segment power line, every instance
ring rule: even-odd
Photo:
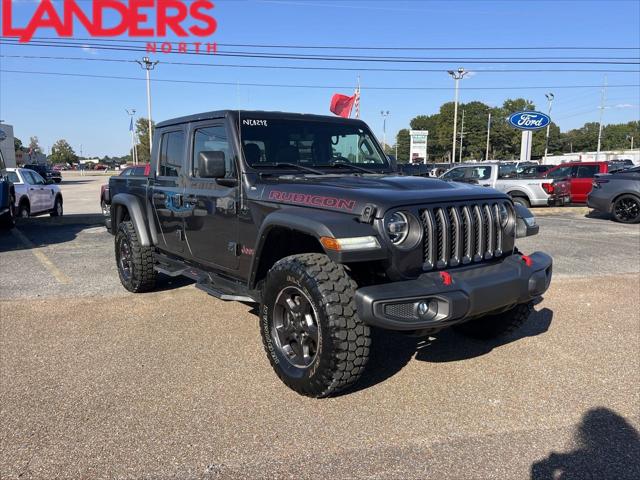
[[[571,50],[586,51],[591,50],[604,51],[627,50],[640,50],[640,47],[608,47],[596,46],[592,47],[582,46],[518,46],[500,47],[490,46],[482,47],[478,46],[466,47],[430,47],[408,46],[365,46],[343,45],[309,45],[275,44],[250,44],[222,43],[218,42],[218,46],[227,47],[255,48],[296,49],[319,49],[385,51],[462,51],[466,50],[473,51],[506,51],[565,50],[569,51]],[[144,40],[100,38],[100,41],[111,42],[147,43],[157,41],[155,40]],[[34,36],[33,40],[60,40],[59,37]],[[78,42],[94,41],[97,38],[78,38],[68,39]]]
[[[347,86],[343,85],[314,85],[292,84],[280,84],[229,82],[186,80],[178,79],[164,79],[154,78],[153,82],[220,85],[235,86],[239,85],[255,87],[288,88],[327,89],[343,89],[352,88],[352,85]],[[0,69],[0,73],[8,73],[61,76],[95,78],[108,79],[145,81],[143,77],[136,77],[105,75],[75,73],[67,72],[50,72],[18,70]],[[556,85],[554,86],[507,86],[485,87],[466,87],[465,90],[518,90],[541,89],[564,89],[587,88],[595,88],[599,85]],[[386,87],[378,86],[366,87],[365,85],[364,90],[374,90],[391,91],[396,90],[411,91],[450,90],[450,87]],[[619,84],[615,85],[608,85],[608,88],[630,88],[640,87],[640,84]]]
[[[240,68],[275,69],[342,71],[367,71],[390,72],[421,72],[446,73],[447,69],[443,68],[433,69],[400,69],[368,67],[360,68],[299,66],[277,65],[248,65],[230,64],[166,61],[160,62],[165,65],[195,66],[221,68],[219,67]],[[536,72],[545,73],[578,73],[582,72],[589,73],[603,72],[608,73],[640,73],[640,70],[630,69],[515,69],[473,69],[472,72],[487,73],[532,73]],[[105,62],[130,63],[135,63],[135,60],[120,59],[112,58],[97,58],[79,57],[36,55],[14,55],[0,54],[0,57],[8,58],[25,59],[63,60],[76,61]]]
[[[278,54],[263,52],[249,52],[237,51],[210,53],[191,51],[185,52],[170,52],[174,54],[202,55],[224,57],[277,59],[290,60],[307,60],[341,62],[412,63],[449,64],[453,63],[480,64],[582,64],[605,65],[640,65],[640,59],[627,57],[570,57],[566,58],[554,57],[549,58],[533,57],[524,59],[518,58],[482,58],[400,57],[349,56],[339,55],[328,56],[324,55]],[[0,43],[5,45],[29,47],[66,48],[76,48],[80,47],[101,50],[144,52],[149,53],[146,48],[133,47],[129,45],[117,45],[66,43],[51,43],[33,42],[23,43],[5,38]]]

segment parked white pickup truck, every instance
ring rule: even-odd
[[[6,170],[8,178],[12,183],[15,189],[15,206],[16,216],[24,218],[48,213],[52,216],[59,216],[63,215],[63,200],[61,191],[59,186],[54,184],[52,180],[48,181],[46,180],[36,172],[29,169],[21,168],[10,168]]]
[[[439,177],[444,180],[457,181],[478,184],[482,186],[490,187],[510,195],[515,203],[528,207],[533,206],[545,206],[555,204],[553,179],[519,178],[503,178],[500,171],[500,163],[474,163],[472,164],[464,164],[451,168]]]

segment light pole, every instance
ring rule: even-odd
[[[596,160],[599,160],[601,147],[601,142],[603,126],[602,123],[603,116],[603,112],[605,108],[606,94],[607,81],[607,77],[605,74],[604,82],[601,94],[601,101],[599,119],[599,126],[597,147],[597,151]]]
[[[134,136],[134,121],[136,110],[134,109],[129,110],[125,109],[126,113],[131,117],[130,122],[131,145],[132,151],[131,150],[132,161],[134,165],[138,164],[136,152],[136,148]]]
[[[486,146],[485,161],[490,159],[489,158],[490,137],[491,119],[491,112],[489,112],[488,117],[487,135]]]
[[[458,95],[459,81],[463,78],[466,73],[461,66],[457,71],[448,70],[449,76],[450,74],[455,81],[454,113],[453,136],[452,148],[451,163],[455,162],[457,127],[457,121],[458,99]]]
[[[464,130],[464,126],[465,110],[463,109],[461,125],[460,140],[459,162],[460,163],[462,162],[463,144]]]
[[[383,117],[383,152],[386,145],[386,118],[390,115],[390,111],[386,110],[388,111],[382,111],[380,112],[382,117]]]
[[[159,62],[157,61],[152,62],[148,57],[144,57],[141,62],[137,60],[137,62],[146,72],[147,99],[148,121],[149,150],[151,156],[152,140],[152,129],[151,106],[150,81],[150,70],[153,70]]]
[[[631,146],[631,150],[633,150],[634,142],[634,136],[632,135],[627,135],[627,140],[630,140]]]
[[[544,164],[546,164],[548,151],[548,147],[550,131],[550,127],[551,121],[550,119],[552,107],[552,103],[554,99],[554,94],[550,92],[544,95],[548,101],[548,109],[549,123],[547,124],[546,131],[545,147],[544,156]]]

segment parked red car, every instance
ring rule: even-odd
[[[562,189],[566,187],[561,184],[567,182],[571,202],[576,203],[586,203],[588,194],[590,193],[593,185],[593,180],[597,174],[609,173],[611,162],[599,161],[597,162],[572,162],[564,163],[553,168],[543,175],[547,178],[553,178],[557,188]]]

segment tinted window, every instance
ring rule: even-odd
[[[21,183],[21,182],[16,172],[15,171],[11,171],[6,173],[10,182],[15,183]]]
[[[29,170],[22,170],[21,174],[26,184],[34,185],[35,184],[35,180],[32,174],[33,172]]]
[[[184,133],[181,131],[176,131],[174,132],[169,132],[162,135],[160,155],[159,174],[161,176],[179,176],[182,167],[184,150]]]
[[[465,175],[464,176],[465,169],[463,168],[455,168],[445,173],[442,177],[442,178],[449,179],[462,179]]]
[[[131,168],[127,168],[121,172],[120,175],[121,176],[127,176],[131,174],[132,169]]]
[[[194,134],[194,144],[192,161],[193,163],[193,176],[198,178],[198,161],[200,153],[204,151],[219,151],[224,154],[225,162],[225,178],[234,178],[236,175],[235,163],[233,154],[228,142],[227,134],[223,125],[206,127],[197,129]],[[259,150],[259,146],[255,147]],[[245,150],[247,149],[245,144]]]
[[[131,172],[131,175],[140,176],[144,176],[145,174],[145,167],[143,166],[138,166],[134,168],[133,168]]]
[[[586,165],[584,166],[575,166],[574,169],[573,176],[576,178],[593,178],[597,172],[599,174],[599,165]]]
[[[38,185],[42,185],[46,183],[46,182],[40,174],[36,172],[30,172],[33,178],[34,182],[34,184]]]
[[[552,178],[562,178],[569,177],[571,173],[572,166],[565,166],[549,172],[548,176]]]

